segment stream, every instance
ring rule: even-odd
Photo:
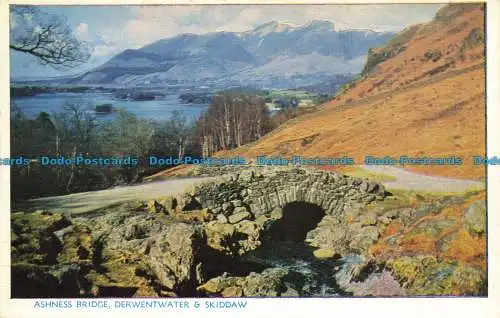
[[[342,259],[317,259],[313,254],[314,249],[303,242],[297,242],[289,241],[267,241],[259,248],[243,256],[242,259],[249,267],[282,268],[290,271],[284,283],[299,291],[300,296],[324,297],[341,296],[348,295],[337,284],[334,277],[335,273],[340,270],[341,266],[346,262]]]

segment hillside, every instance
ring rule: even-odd
[[[394,34],[387,32],[376,32],[369,30],[336,30],[334,23],[327,21],[314,21],[301,26],[293,26],[273,21],[246,32],[219,32],[204,34],[183,34],[155,42],[136,50],[126,50],[115,56],[101,66],[90,71],[74,80],[79,83],[106,83],[132,85],[164,84],[168,82],[187,81],[192,82],[210,80],[227,84],[242,83],[248,84],[276,83],[287,81],[303,85],[302,79],[318,76],[318,81],[323,81],[325,75],[332,76],[336,74],[359,73],[362,69],[367,52],[370,47],[385,43]]]
[[[355,158],[357,163],[362,163],[365,155],[398,157],[402,155],[415,156],[461,156],[464,160],[463,166],[413,166],[408,168],[427,174],[479,179],[484,178],[484,168],[471,166],[473,155],[485,155],[485,67],[484,44],[484,7],[478,4],[444,6],[431,22],[413,26],[396,35],[384,46],[370,50],[362,75],[332,101],[322,106],[315,112],[290,121],[257,142],[238,149],[232,152],[251,158],[260,155],[300,155],[305,157],[350,156]]]

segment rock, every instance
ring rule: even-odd
[[[471,204],[467,209],[463,217],[463,223],[468,231],[473,234],[478,235],[483,235],[486,231],[486,205],[484,200],[480,200],[482,201],[477,201]]]
[[[245,277],[232,277],[225,273],[218,277],[211,279],[206,283],[198,287],[198,290],[210,294],[221,294],[225,297],[272,297],[290,295],[298,295],[298,292],[285,284],[284,280],[288,274],[287,270],[280,268],[270,268],[258,273],[252,272]]]
[[[126,225],[124,236],[125,240],[128,240],[145,238],[148,230],[140,223],[131,223]]]
[[[243,182],[248,182],[252,181],[252,179],[254,175],[254,171],[252,170],[243,170],[240,174],[238,180],[238,181]]]
[[[425,202],[425,198],[422,195],[418,194],[413,194],[415,195],[411,195],[409,199],[409,203],[414,206],[415,206],[421,203]]]
[[[172,196],[169,196],[165,197],[158,199],[158,203],[159,203],[165,208],[168,213],[174,209],[174,199]]]
[[[259,247],[261,244],[260,240],[259,240],[262,227],[259,226],[254,222],[248,220],[244,220],[235,224],[236,235],[243,234],[244,239],[238,239],[238,249],[237,254],[242,255]]]
[[[347,226],[344,224],[324,224],[311,231],[307,233],[306,242],[309,242],[311,246],[318,247],[324,249],[329,250],[336,254],[344,254],[348,245],[348,237]]]
[[[226,223],[217,223],[213,222],[215,223],[210,223],[205,226],[205,231],[207,238],[207,244],[211,247],[217,250],[222,251],[231,252],[233,247],[228,245],[231,239],[235,232],[235,228],[233,225]]]
[[[348,222],[352,222],[359,221],[360,217],[365,214],[367,213],[366,209],[364,204],[360,203],[350,202],[350,203],[346,205],[343,209],[343,213],[345,217]]]
[[[194,197],[196,196],[186,193],[179,195],[176,196],[174,201],[173,202],[173,206],[176,211],[176,212],[187,211],[198,210],[202,208],[202,204]]]
[[[372,212],[368,212],[360,217],[360,221],[362,226],[366,226],[375,225],[377,222],[377,217],[376,213]]]
[[[384,213],[384,216],[392,220],[393,219],[397,218],[399,216],[400,210],[398,209],[395,209],[387,211]]]
[[[228,219],[225,215],[221,214],[218,214],[216,220],[217,218],[217,222],[222,223],[228,223]]]
[[[76,265],[72,265],[60,267],[54,267],[46,268],[41,266],[24,263],[17,264],[15,263],[11,265],[11,277],[12,283],[11,296],[17,298],[45,298],[50,297],[54,298],[81,297],[80,290],[80,281],[78,278],[79,267]]]
[[[243,291],[241,287],[237,286],[232,286],[225,288],[221,293],[223,297],[230,298],[240,297],[243,295]]]
[[[368,182],[367,181],[363,181],[361,184],[359,189],[363,192],[366,192],[364,193],[368,192],[368,190],[370,186]]]
[[[386,265],[392,272],[399,282],[403,284],[410,295],[418,296],[433,295],[464,295],[473,296],[486,295],[487,291],[487,281],[485,273],[479,269],[456,263],[437,259],[431,256],[421,256],[409,257],[403,257],[389,260]]]
[[[281,219],[283,215],[283,210],[279,207],[275,207],[270,214],[270,218],[273,220],[277,220]]]
[[[389,217],[385,216],[380,216],[379,218],[378,216],[378,221],[383,224],[386,225],[390,224],[392,221]]]
[[[71,233],[73,230],[73,226],[69,226],[60,230],[53,232],[56,237],[58,238],[62,245],[64,242],[64,236],[67,234]]]
[[[416,210],[411,208],[404,208],[399,210],[399,218],[403,225],[407,226],[411,224],[415,221],[417,217],[416,214]]]
[[[197,290],[210,294],[219,294],[224,290],[231,287],[237,287],[243,284],[244,278],[238,277],[231,277],[227,272],[222,275],[211,279],[201,286],[197,287]]]
[[[321,259],[333,258],[336,254],[333,250],[324,248],[321,248],[314,251],[313,254],[316,258]]]
[[[250,213],[245,211],[246,212],[242,212],[234,214],[229,216],[229,223],[233,223],[231,224],[237,223],[243,220],[247,219],[251,216]]]
[[[12,243],[12,249],[11,262],[15,263],[16,261],[40,265],[51,265],[56,263],[58,254],[62,248],[62,237],[58,238],[55,232],[62,234],[62,230],[73,224],[70,221],[60,214],[43,211],[38,211],[31,213],[16,213],[11,216],[11,230],[15,235],[15,239]]]
[[[288,287],[286,291],[285,291],[279,296],[286,297],[300,297],[300,293],[296,290],[292,288]]]
[[[255,223],[260,227],[264,227],[269,220],[271,219],[264,215],[262,215],[260,216],[255,219]]]
[[[251,237],[257,238],[259,235],[260,229],[258,225],[254,222],[247,220],[243,220],[235,225],[235,227],[238,232],[246,234]]]
[[[349,246],[351,248],[356,251],[360,253],[365,253],[370,246],[378,240],[379,234],[379,229],[375,226],[368,226],[360,229],[353,237]]]
[[[224,202],[222,205],[222,209],[225,215],[230,214],[233,210],[233,205],[229,202]]]
[[[199,284],[200,284],[206,281],[205,272],[203,268],[203,264],[202,263],[198,263],[195,268],[196,278],[196,283]]]
[[[237,207],[242,207],[242,201],[238,199],[236,200],[232,200],[231,203],[234,207],[239,208]]]
[[[163,285],[171,289],[181,289],[186,285],[195,281],[196,266],[199,262],[198,252],[203,241],[202,235],[195,226],[183,223],[173,223],[164,231],[153,237],[153,241],[150,245],[148,256],[148,263],[158,279]]]
[[[271,268],[265,270],[260,274],[255,273],[251,273],[246,277],[245,282],[243,289],[245,296],[250,297],[272,297],[281,296],[281,293],[286,290],[286,286],[284,285],[283,278],[288,274],[287,270],[280,268]]]
[[[247,212],[247,209],[245,207],[241,206],[239,207],[235,207],[233,213],[234,214],[242,213]]]
[[[364,197],[362,198],[364,199],[362,199],[364,203],[368,203],[373,202],[376,198],[376,196],[372,194],[368,195]]]
[[[165,210],[163,206],[158,202],[155,200],[149,200],[147,204],[147,210],[152,213],[161,213],[165,212]]]
[[[349,285],[344,287],[347,292],[352,292],[354,296],[360,297],[373,296],[379,297],[396,296],[407,296],[407,292],[398,282],[392,275],[389,271],[383,271],[380,273],[370,273],[367,278],[360,282],[351,282]]]

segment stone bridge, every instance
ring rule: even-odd
[[[339,220],[343,220],[345,210],[356,206],[364,206],[374,201],[383,200],[387,193],[381,184],[332,172],[296,168],[277,170],[259,168],[247,169],[221,174],[216,180],[198,184],[185,194],[150,201],[147,208],[152,212],[162,212],[177,219],[202,221],[209,245],[218,250],[233,254],[243,254],[260,246],[263,232],[271,233],[276,238],[299,241],[304,241],[308,232],[316,228],[325,217],[334,216]],[[218,171],[211,170],[212,175]],[[320,248],[323,244],[317,244]]]
[[[282,208],[293,202],[305,202],[317,205],[323,209],[326,214],[334,214],[343,211],[344,205],[350,202],[370,203],[375,200],[383,200],[386,194],[385,189],[381,184],[343,175],[339,173],[295,168],[286,170],[270,171],[255,169],[250,169],[232,173],[224,174],[219,180],[196,185],[189,194],[193,201],[191,205],[199,205],[203,208],[207,208],[216,213],[230,214],[244,212],[249,212],[256,218],[270,213],[277,208]]]

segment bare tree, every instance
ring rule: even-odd
[[[273,129],[272,123],[263,99],[257,96],[251,96],[247,94],[240,94],[224,92],[216,96],[206,113],[202,115],[198,122],[198,130],[200,139],[201,151],[204,157],[210,155],[215,151],[231,149],[254,141],[260,138],[266,133]]]
[[[88,107],[83,101],[77,101],[72,103],[66,103],[60,112],[53,114],[52,119],[56,132],[55,135],[55,146],[57,155],[68,154],[73,160],[70,170],[70,174],[66,184],[66,192],[71,193],[75,181],[77,170],[78,170],[74,161],[78,154],[85,154],[91,152],[95,139],[94,133],[97,127],[97,124],[93,115],[87,111]],[[61,168],[57,172],[57,177],[61,179]]]
[[[32,55],[37,58],[40,63],[44,65],[49,65],[55,68],[75,67],[89,59],[90,55],[90,48],[86,43],[78,39],[68,25],[63,17],[45,13],[34,6],[10,5],[10,49]]]

